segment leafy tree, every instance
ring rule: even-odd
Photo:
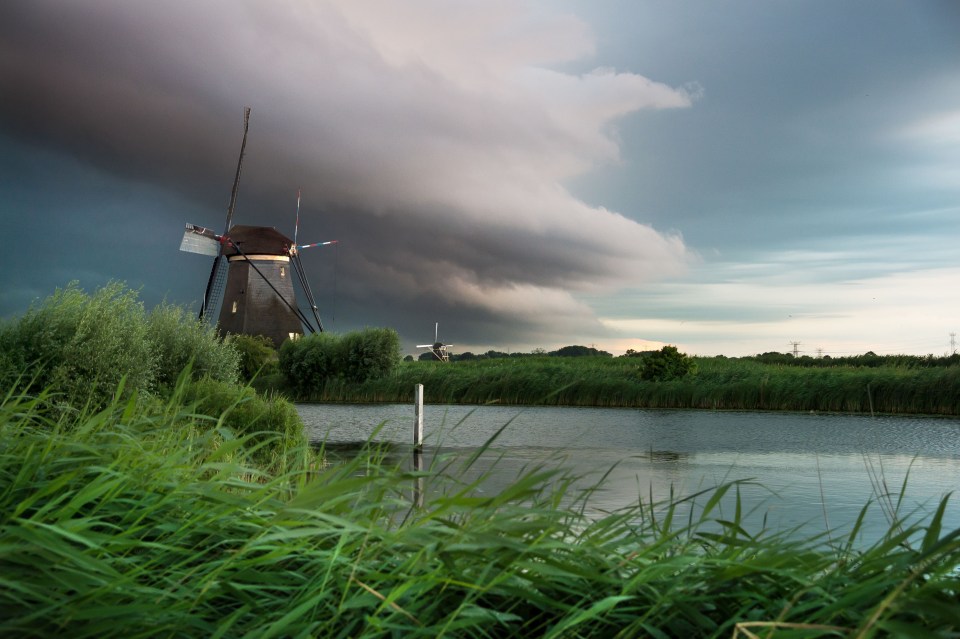
[[[388,328],[367,328],[360,331],[355,331],[342,336],[341,354],[344,358],[343,369],[338,373],[350,381],[361,382],[382,377],[390,373],[400,360],[400,341],[396,330]]]
[[[305,394],[321,388],[329,378],[339,378],[351,382],[362,382],[390,374],[401,359],[399,337],[395,330],[384,328],[369,328],[340,336],[329,333],[319,333],[284,342],[279,353],[279,368],[288,384],[297,392]]]
[[[549,352],[549,356],[568,357],[597,356],[612,357],[612,354],[595,348],[579,345],[572,345],[570,346],[565,346],[555,351]]]
[[[631,358],[638,358],[645,357],[658,351],[637,351],[633,349],[627,349],[622,357]]]
[[[694,371],[694,363],[686,354],[680,353],[675,346],[669,345],[664,347],[659,351],[655,351],[644,358],[643,365],[640,373],[641,379],[652,381],[668,381],[681,378]]]

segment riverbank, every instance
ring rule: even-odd
[[[296,401],[360,403],[376,402],[403,403],[411,401],[413,385],[423,384],[427,403],[616,407],[810,411],[865,413],[960,415],[960,366],[798,366],[771,364],[744,358],[694,358],[695,372],[672,381],[649,381],[641,378],[642,367],[635,358],[575,357],[527,357],[442,363],[425,361],[403,362],[387,377],[356,384],[333,378],[315,392],[289,396]],[[282,391],[281,379],[265,380],[267,387]]]

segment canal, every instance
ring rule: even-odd
[[[942,497],[960,486],[960,419],[856,415],[548,407],[456,406],[428,405],[425,409],[424,468],[440,469],[466,483],[482,477],[478,491],[498,491],[528,469],[539,466],[561,468],[576,477],[568,501],[585,494],[587,512],[597,516],[633,505],[682,498],[727,482],[742,481],[739,489],[750,532],[799,528],[807,535],[830,530],[834,536],[849,531],[864,506],[870,503],[861,538],[868,543],[888,529],[892,514],[913,521],[934,511]],[[348,452],[370,439],[383,444],[398,464],[412,464],[413,405],[302,404],[297,406],[312,440]],[[950,505],[944,521],[944,529],[960,528],[960,506]],[[457,466],[493,438],[486,452],[468,468]],[[728,518],[733,507],[733,490],[724,502]],[[600,490],[591,490],[603,478]]]

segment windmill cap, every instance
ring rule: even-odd
[[[237,225],[231,228],[227,234],[230,240],[245,254],[280,255],[287,255],[292,244],[292,240],[272,227]],[[224,247],[223,254],[229,256],[238,254],[237,249],[228,242]]]

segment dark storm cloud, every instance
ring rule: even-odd
[[[504,1],[479,4],[406,3],[401,11],[390,2],[128,2],[104,0],[80,3],[11,2],[0,10],[0,130],[18,146],[64,154],[134,189],[155,189],[186,205],[178,208],[130,207],[138,215],[150,215],[149,229],[191,221],[219,229],[239,147],[243,106],[253,110],[236,221],[292,231],[296,190],[303,187],[300,240],[339,239],[337,287],[341,317],[349,324],[392,324],[408,331],[441,318],[460,339],[476,343],[561,340],[600,327],[592,310],[574,298],[575,291],[610,290],[682,271],[689,258],[681,238],[575,199],[561,185],[564,180],[620,158],[610,123],[633,111],[690,106],[690,94],[636,75],[603,68],[572,76],[542,66],[574,59],[592,51],[591,35],[580,21]],[[304,257],[313,273],[329,267],[330,255]],[[187,212],[208,211],[201,219],[182,219]],[[97,207],[78,203],[74,209],[88,214]],[[139,247],[141,257],[160,248]]]

